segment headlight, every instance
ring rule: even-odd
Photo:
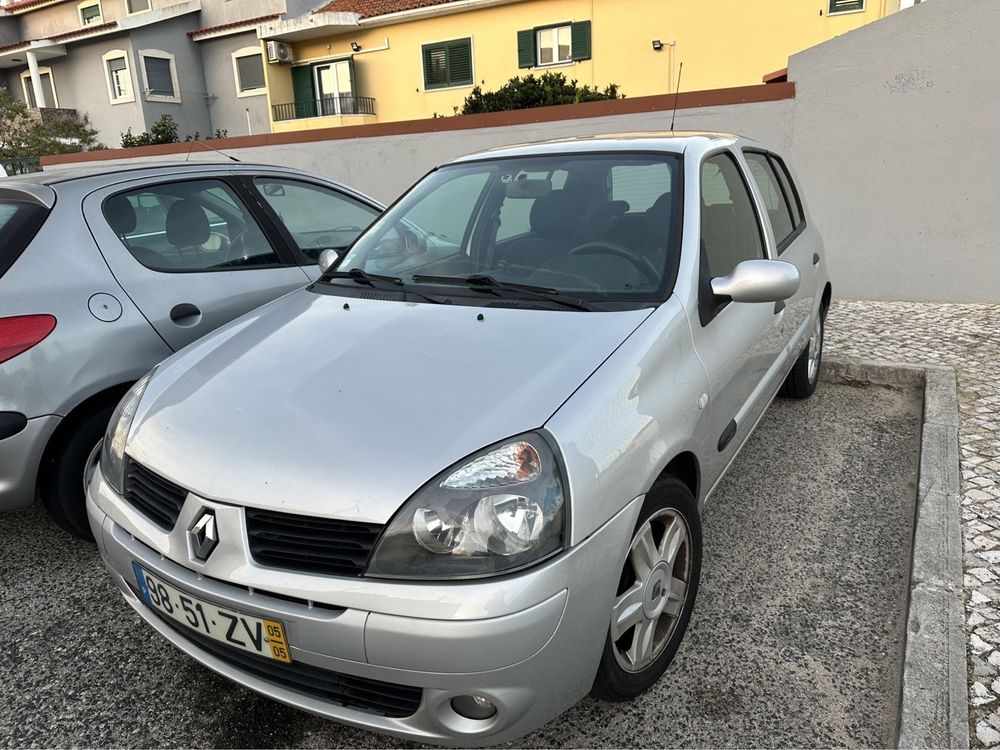
[[[480,577],[512,571],[540,561],[563,548],[566,516],[562,474],[556,455],[542,434],[529,433],[490,447],[442,473],[411,497],[385,529],[368,565],[366,576],[393,578],[442,579]]]
[[[125,444],[139,403],[149,381],[155,371],[155,368],[133,385],[115,408],[105,434],[102,446],[100,464],[102,474],[106,481],[121,495],[124,491],[124,456]]]

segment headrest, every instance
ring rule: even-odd
[[[598,235],[609,235],[621,229],[624,215],[628,211],[629,205],[626,201],[620,200],[616,201],[595,201],[588,206],[588,222],[591,232]]]
[[[191,200],[182,199],[174,202],[170,207],[166,216],[165,226],[166,238],[168,242],[176,247],[190,247],[203,245],[210,237],[210,226],[209,221],[204,211],[199,204]]]
[[[117,195],[106,201],[104,207],[105,216],[110,226],[119,236],[123,236],[134,231],[137,225],[137,218],[134,208],[125,195]]]
[[[572,197],[561,191],[556,191],[545,197],[537,198],[532,206],[529,217],[529,221],[532,232],[545,236],[558,236],[566,234],[574,229],[574,223],[581,213]]]

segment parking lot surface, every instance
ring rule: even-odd
[[[821,384],[813,398],[804,402],[776,400],[706,510],[704,567],[701,588],[686,639],[664,679],[634,703],[612,705],[588,700],[516,744],[527,747],[835,746],[888,747],[895,743],[922,398],[919,390]],[[93,546],[71,540],[36,509],[0,516],[0,613],[5,635],[0,681],[5,688],[0,723],[0,744],[5,746],[226,747],[393,747],[405,743],[328,722],[255,695],[205,670],[145,627],[112,586]]]

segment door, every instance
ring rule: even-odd
[[[84,201],[84,214],[105,258],[120,285],[169,346],[176,351],[223,324],[287,292],[305,285],[311,279],[274,237],[267,235],[228,178],[216,175],[194,179],[133,183],[124,190],[119,186],[91,194]]]
[[[350,60],[342,60],[331,63],[314,66],[314,71],[316,91],[320,106],[320,115],[330,115],[353,114],[354,109],[352,64]]]
[[[774,155],[755,150],[744,150],[744,156],[770,222],[773,235],[776,258],[795,264],[799,272],[801,281],[797,294],[787,300],[784,316],[784,332],[786,340],[797,353],[808,335],[811,314],[814,309],[821,248],[815,234],[805,232],[805,220],[798,195],[784,162]]]
[[[713,485],[742,443],[780,384],[779,360],[784,346],[782,332],[783,309],[773,303],[741,303],[719,300],[711,293],[711,278],[728,275],[740,261],[768,258],[763,225],[757,212],[746,178],[733,152],[723,151],[706,157],[700,168],[701,223],[698,316],[692,323],[695,346],[708,374],[710,385],[709,416],[714,453],[705,457],[703,469],[707,478]]]

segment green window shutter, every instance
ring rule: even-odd
[[[571,56],[574,61],[586,60],[591,58],[591,21],[576,22],[572,24],[571,31]]]
[[[446,46],[442,44],[436,45],[426,45],[422,47],[424,79],[424,89],[430,89],[443,87],[447,85],[447,55]]]
[[[536,66],[536,37],[534,29],[528,29],[517,32],[517,41],[518,63],[518,68],[530,68]]]
[[[833,14],[854,11],[863,10],[865,5],[865,0],[830,0],[829,7],[829,14]]]
[[[296,66],[291,68],[293,91],[295,106],[295,116],[299,118],[317,116],[313,78],[313,69],[309,66]]]
[[[449,43],[447,49],[448,86],[462,85],[469,85],[473,83],[473,74],[471,42],[470,38]]]

